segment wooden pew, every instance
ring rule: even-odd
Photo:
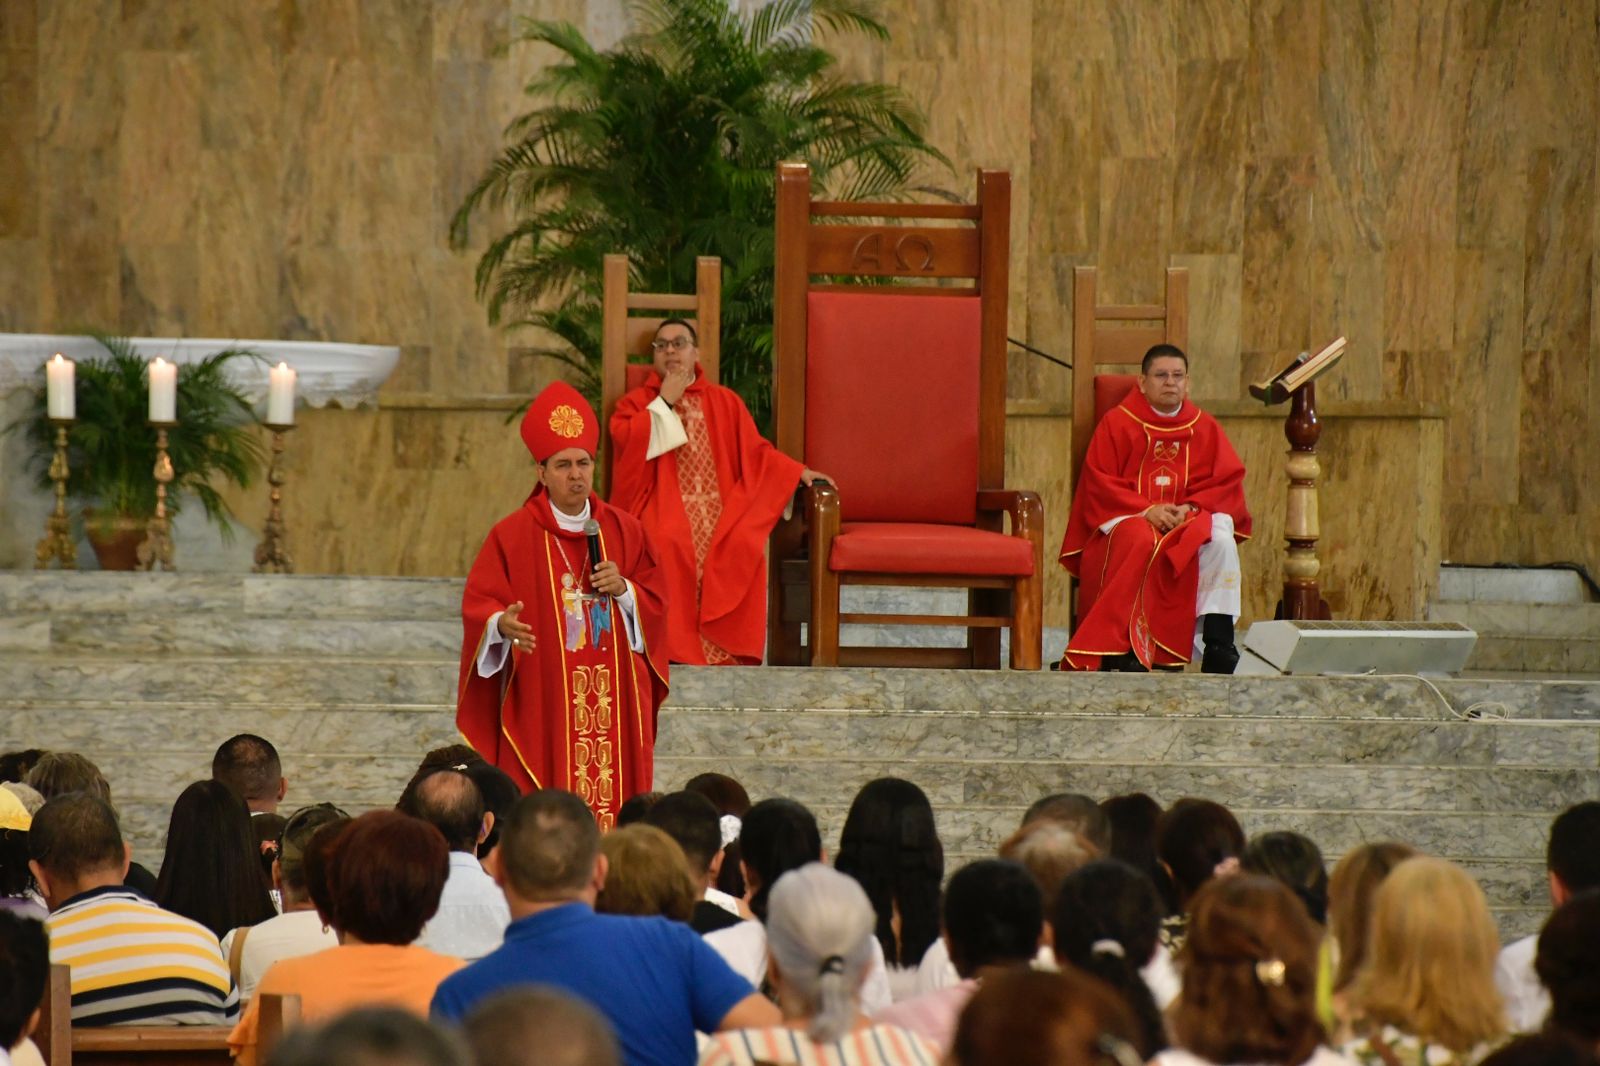
[[[180,1066],[228,1066],[232,1062],[227,1039],[232,1026],[122,1026],[73,1028],[71,1024],[70,967],[52,963],[41,1008],[41,1022],[33,1037],[47,1066],[165,1066],[170,1063]],[[281,1033],[288,1006],[278,1006],[275,1035]],[[298,1017],[298,996],[294,998],[293,1015]]]

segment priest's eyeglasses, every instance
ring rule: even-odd
[[[651,347],[653,351],[660,352],[669,350],[676,351],[682,351],[688,349],[693,344],[687,336],[680,336],[670,339],[657,339],[652,342]]]

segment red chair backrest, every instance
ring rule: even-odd
[[[1094,376],[1094,421],[1096,426],[1102,418],[1119,404],[1137,386],[1138,376],[1129,374],[1102,374]]]
[[[881,293],[811,291],[808,295],[805,448],[807,465],[830,474],[840,485],[844,520],[972,524],[975,520],[978,479],[980,304],[974,295],[900,297],[887,288]]]
[[[654,369],[652,364],[636,363],[627,363],[625,374],[625,391],[631,391],[644,385]]]

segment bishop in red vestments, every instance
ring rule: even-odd
[[[590,806],[603,830],[610,828],[625,799],[650,789],[658,710],[667,693],[664,581],[645,532],[637,520],[591,494],[599,423],[588,403],[572,387],[557,382],[537,396],[522,422],[522,436],[538,465],[539,484],[521,508],[494,525],[469,574],[462,606],[464,633],[456,723],[470,744],[527,790],[549,787],[573,791]],[[591,567],[588,538],[597,536],[602,562]]]
[[[1093,434],[1076,490],[1059,561],[1079,580],[1078,621],[1061,662],[1063,670],[1138,669],[1187,663],[1195,646],[1203,647],[1203,670],[1230,674],[1239,657],[1232,638],[1240,597],[1236,542],[1248,538],[1252,522],[1243,495],[1244,467],[1217,421],[1188,400],[1187,356],[1173,345],[1156,345],[1144,358],[1138,386],[1100,421]]]
[[[613,445],[612,502],[641,520],[658,552],[668,592],[668,658],[686,664],[759,664],[763,658],[766,623],[765,543],[799,484],[809,485],[818,475],[762,439],[745,405],[733,390],[706,381],[698,363],[697,339],[691,325],[680,319],[668,319],[658,329],[653,344],[654,370],[646,383],[621,397],[609,423]]]

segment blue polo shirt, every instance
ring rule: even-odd
[[[658,917],[644,918],[596,914],[587,903],[573,902],[519,919],[507,926],[503,946],[440,982],[430,1008],[433,1019],[460,1023],[484,998],[517,985],[546,984],[565,990],[588,1002],[606,1016],[615,1030],[628,1066],[692,1066],[697,1060],[695,1031],[714,1032],[728,1012],[755,990],[686,925]]]

